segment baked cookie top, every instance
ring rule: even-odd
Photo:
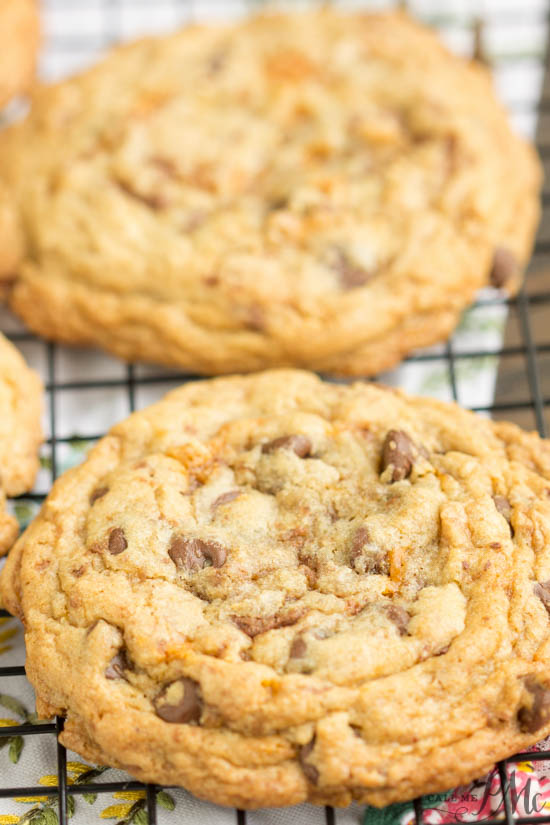
[[[40,514],[11,552],[0,583],[6,605],[25,620],[28,674],[36,690],[39,712],[67,714],[63,742],[88,758],[124,768],[142,780],[181,785],[214,802],[249,807],[301,802],[345,804],[353,798],[380,804],[450,787],[483,773],[496,760],[531,744],[550,732],[550,542],[550,444],[507,423],[493,423],[450,404],[415,398],[371,384],[335,385],[299,371],[274,372],[191,383],[113,428],[82,465],[58,479]]]
[[[484,67],[449,54],[433,33],[400,14],[349,14],[325,8],[308,12],[259,16],[231,26],[191,26],[176,34],[117,48],[92,70],[37,93],[29,118],[0,137],[0,175],[9,185],[8,203],[20,232],[3,230],[0,270],[11,287],[11,305],[38,333],[68,341],[97,344],[124,357],[166,362],[209,374],[291,364],[350,374],[373,373],[391,365],[413,348],[445,337],[478,288],[490,281],[514,291],[529,252],[538,214],[539,165],[531,148],[513,134]]]
[[[39,40],[39,24],[37,4],[36,0],[0,0],[0,107],[16,95],[27,91],[34,77],[36,58]]]
[[[5,511],[5,497],[20,495],[32,487],[38,468],[38,448],[42,440],[41,413],[41,403],[42,385],[38,375],[27,366],[20,353],[4,336],[0,334],[0,555],[7,551],[14,542],[18,532],[17,521]]]

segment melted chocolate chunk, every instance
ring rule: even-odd
[[[205,541],[197,538],[193,539],[189,539],[179,536],[175,536],[172,540],[168,554],[177,567],[190,571],[196,571],[205,567],[208,560],[210,560],[213,567],[219,568],[225,563],[227,556],[227,550],[221,545],[214,541]]]
[[[491,285],[497,288],[503,288],[513,279],[518,275],[519,266],[515,255],[508,249],[504,247],[497,247],[494,253],[493,263],[489,278]]]
[[[362,526],[357,529],[352,540],[350,555],[350,566],[359,573],[378,574],[387,574],[388,570],[387,560],[382,550],[373,549],[366,547],[370,541],[367,528]]]
[[[289,655],[290,658],[302,658],[305,656],[307,649],[307,644],[303,638],[297,635],[294,639],[291,645]]]
[[[309,782],[316,785],[319,779],[319,771],[315,766],[305,761],[311,753],[315,744],[315,735],[310,742],[300,748],[299,753],[299,760],[304,774]]]
[[[267,208],[268,212],[278,211],[283,210],[287,208],[289,204],[289,200],[288,196],[283,195],[272,197],[267,203]]]
[[[353,289],[363,286],[371,279],[372,275],[365,269],[353,261],[342,247],[335,247],[333,253],[333,258],[332,269],[338,274],[341,286],[345,289]]]
[[[125,679],[125,670],[130,670],[132,669],[125,650],[121,649],[111,660],[105,671],[105,677],[110,680],[119,679]]]
[[[518,723],[521,731],[527,733],[535,733],[550,722],[550,690],[539,682],[537,678],[533,676],[528,676],[525,680],[525,686],[527,693],[527,704],[525,704],[518,710],[517,717]]]
[[[350,555],[352,566],[354,566],[353,562],[361,555],[364,547],[369,541],[369,534],[367,528],[361,526],[356,531],[353,538],[351,548]]]
[[[381,468],[383,473],[388,467],[392,467],[391,481],[394,482],[402,480],[408,477],[411,473],[414,462],[414,443],[404,431],[390,430],[387,434],[383,444]]]
[[[510,530],[512,537],[514,536],[514,530],[511,523],[511,518],[512,510],[511,505],[508,499],[503,496],[497,495],[492,497],[497,510],[509,524]]]
[[[108,547],[109,553],[113,555],[117,555],[123,552],[127,548],[128,544],[124,532],[122,528],[113,528],[109,533]]]
[[[262,445],[262,453],[267,454],[271,453],[279,449],[291,449],[299,458],[304,458],[311,454],[312,446],[310,439],[303,435],[297,434],[282,436]]]
[[[190,678],[184,677],[165,686],[153,701],[157,716],[169,723],[175,723],[182,724],[200,721],[202,709],[202,703],[198,683]]]
[[[303,616],[304,610],[294,610],[279,616],[275,615],[266,617],[252,617],[232,615],[231,619],[242,631],[252,638],[260,634],[270,630],[293,625]]]
[[[493,497],[494,502],[496,508],[501,515],[509,522],[511,517],[511,506],[509,500],[503,496],[498,495]]]
[[[550,613],[550,580],[545,582],[538,582],[533,585],[533,590],[535,594],[542,602],[547,611]]]
[[[404,608],[398,605],[392,604],[385,607],[385,611],[388,618],[396,627],[401,636],[407,635],[409,622],[410,622],[410,615]]]
[[[97,500],[101,498],[109,492],[109,488],[105,486],[101,487],[95,489],[91,494],[89,500],[90,505],[93,505]]]

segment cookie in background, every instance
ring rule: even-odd
[[[19,530],[16,519],[6,510],[6,496],[17,496],[31,489],[39,467],[38,449],[43,439],[41,420],[42,404],[42,382],[36,373],[28,367],[19,351],[0,333],[0,556],[8,551],[17,537]]]
[[[485,65],[450,54],[433,32],[400,13],[348,14],[327,8],[298,13],[265,14],[234,25],[190,26],[170,36],[146,39],[112,50],[95,68],[36,93],[29,117],[0,135],[0,182],[6,183],[8,220],[0,228],[0,272],[11,307],[38,335],[68,343],[99,346],[125,359],[157,362],[208,375],[291,364],[342,375],[374,374],[391,367],[412,350],[446,339],[479,289],[491,282],[513,294],[519,287],[539,215],[540,166],[532,147],[513,133],[505,110],[497,100]]]

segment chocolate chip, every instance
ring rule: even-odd
[[[511,517],[511,506],[509,501],[506,497],[499,495],[493,497],[494,504],[499,513],[509,522]]]
[[[196,539],[185,539],[182,537],[177,536],[172,539],[168,552],[170,559],[174,562],[177,567],[189,570],[194,570],[203,569],[205,558]]]
[[[105,678],[112,680],[121,678],[125,678],[124,672],[132,668],[127,657],[126,651],[122,649],[112,658],[105,671]]]
[[[352,540],[350,555],[350,565],[357,573],[380,574],[387,574],[388,570],[387,560],[382,550],[372,549],[366,546],[370,542],[368,531],[363,525],[357,529]]]
[[[225,548],[217,542],[212,541],[210,542],[201,542],[202,546],[202,551],[205,557],[211,561],[213,567],[217,568],[221,567],[225,563],[227,556],[227,552]]]
[[[282,210],[287,208],[289,204],[288,196],[277,196],[270,199],[267,203],[267,208],[269,212],[277,211]]]
[[[220,495],[216,498],[212,504],[212,508],[213,510],[220,506],[228,503],[232,501],[242,494],[240,490],[232,490]]]
[[[298,757],[304,774],[309,782],[313,784],[317,784],[319,779],[319,771],[315,766],[305,761],[312,751],[315,744],[315,735],[310,742],[300,748]]]
[[[392,469],[391,482],[401,481],[410,475],[414,462],[414,445],[411,439],[404,431],[390,430],[387,434],[383,444],[381,468],[383,473],[390,466]]]
[[[227,550],[221,545],[214,541],[204,541],[198,538],[190,539],[179,536],[175,536],[172,540],[168,554],[177,567],[190,571],[196,571],[205,567],[207,560],[211,561],[213,567],[219,568],[225,563],[227,556]]]
[[[294,638],[294,639],[291,645],[289,655],[290,658],[303,658],[307,650],[307,645],[305,641],[302,637],[298,636]]]
[[[396,627],[401,636],[407,635],[407,631],[410,620],[410,615],[405,609],[398,605],[392,604],[385,607],[385,611],[388,618]]]
[[[105,487],[100,487],[95,489],[90,495],[89,500],[90,505],[93,505],[97,500],[101,498],[109,491],[109,487],[103,486]]]
[[[542,602],[547,611],[550,613],[550,580],[545,582],[538,582],[534,584],[533,589],[534,593]]]
[[[350,555],[352,562],[353,567],[353,561],[361,555],[365,544],[369,542],[369,534],[367,529],[363,526],[361,526],[356,531],[353,538],[351,548]]]
[[[330,267],[338,274],[341,286],[345,289],[351,289],[363,286],[370,280],[371,274],[361,266],[353,262],[345,250],[340,247],[334,247],[332,254],[333,261]]]
[[[232,615],[231,617],[233,621],[244,633],[253,638],[254,637],[278,626],[275,617],[249,617]]]
[[[153,702],[157,716],[167,722],[181,724],[200,721],[202,706],[198,683],[186,676],[167,685],[155,698]]]
[[[231,619],[242,631],[252,638],[260,634],[270,630],[293,625],[303,616],[304,612],[301,608],[289,611],[284,614],[265,617],[253,617],[232,615]]]
[[[109,552],[113,555],[117,555],[123,552],[127,548],[128,544],[124,532],[122,528],[114,528],[110,531],[108,545]]]
[[[291,449],[299,458],[304,458],[311,454],[312,446],[310,439],[303,435],[297,434],[282,436],[262,445],[262,453],[267,454],[271,453],[279,449]]]
[[[518,275],[519,269],[518,261],[515,256],[508,248],[502,247],[497,247],[494,254],[492,267],[489,278],[491,285],[497,288],[503,288]]]
[[[511,523],[511,518],[512,510],[511,505],[509,501],[505,496],[497,495],[492,497],[497,510],[509,524],[510,530],[512,537],[514,536],[514,530]]]
[[[80,578],[82,576],[86,569],[85,565],[82,565],[79,567],[71,570],[72,575],[76,577],[76,578]]]
[[[527,693],[527,704],[520,707],[517,714],[517,718],[521,732],[534,733],[546,725],[550,722],[550,690],[544,686],[534,676],[528,676],[525,680],[525,686]]]

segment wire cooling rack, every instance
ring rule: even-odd
[[[494,293],[485,294],[474,306],[472,312],[501,308],[501,319],[508,318],[500,346],[488,346],[485,340],[466,349],[453,338],[446,345],[406,358],[406,366],[431,362],[442,365],[448,396],[476,411],[511,420],[546,435],[550,424],[550,186],[543,195],[544,212],[532,264],[523,291],[511,302]],[[46,478],[39,489],[23,498],[40,504],[51,483],[65,466],[64,448],[78,438],[90,444],[103,433],[86,431],[80,416],[70,433],[60,422],[60,411],[67,411],[69,393],[98,404],[111,390],[124,399],[126,409],[110,406],[105,426],[144,403],[143,390],[154,390],[159,395],[193,376],[121,363],[102,355],[98,367],[93,355],[73,354],[52,343],[42,342],[9,321],[4,332],[21,348],[35,367],[38,361],[46,381],[47,405]],[[161,31],[196,16],[241,14],[260,4],[257,0],[44,0],[46,43],[41,72],[52,79],[90,63],[107,44],[148,31]],[[520,128],[533,134],[536,121],[539,151],[545,165],[550,165],[550,97],[545,44],[548,21],[546,0],[486,0],[483,18],[486,50],[496,70],[503,96]],[[70,784],[66,749],[56,740],[56,763],[50,770],[57,775],[57,784],[41,785],[18,783],[0,787],[0,798],[41,797],[57,799],[59,824],[66,825],[73,797],[144,789],[143,813],[151,825],[156,825],[159,787],[132,781]],[[444,5],[431,0],[408,3],[418,16],[439,26],[449,43],[460,51],[472,50],[479,13],[479,3],[451,2]],[[550,760],[550,749],[519,754],[495,766],[500,784],[496,818],[469,817],[469,821],[491,823],[506,821],[507,825],[550,822],[550,814],[519,815],[511,774],[518,763]],[[472,365],[489,361],[498,369],[491,403],[471,404],[461,387],[467,386]],[[0,727],[0,737],[57,737],[64,727],[62,717],[53,722]],[[540,75],[542,83],[520,81],[507,83],[509,68],[518,65]],[[9,677],[25,677],[24,665],[0,666],[0,692]],[[344,822],[341,812],[328,807],[318,813],[317,820],[332,825]],[[422,825],[429,802],[420,798],[413,801],[415,825]],[[536,47],[518,48],[518,32],[531,30]],[[234,818],[238,825],[250,824],[254,816],[236,809]],[[77,357],[77,369],[66,373],[65,358]],[[341,5],[368,5],[361,2]],[[9,615],[0,609],[0,618]],[[196,821],[186,816],[184,822]]]

